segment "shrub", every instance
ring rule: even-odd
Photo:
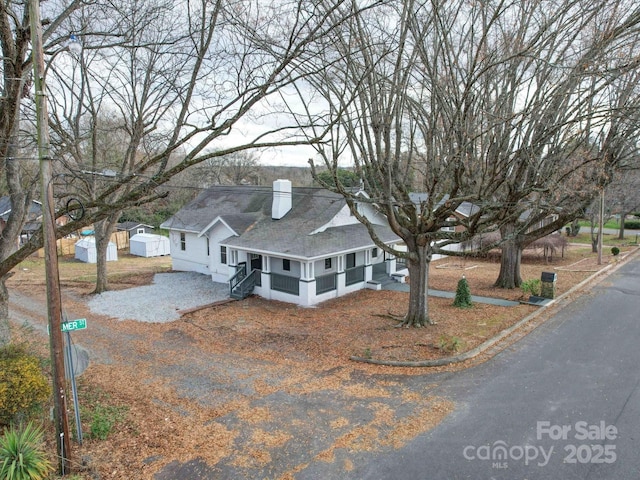
[[[460,308],[468,308],[472,307],[472,303],[470,289],[467,281],[464,275],[459,281],[457,285],[456,293],[453,305]]]
[[[617,256],[620,252],[620,249],[617,247],[615,246],[611,248],[611,252],[613,256]]]
[[[0,478],[10,480],[45,480],[52,467],[42,448],[42,438],[43,434],[41,429],[29,422],[22,431],[18,431],[13,427],[7,430],[0,440]]]
[[[37,410],[50,398],[51,392],[50,386],[42,371],[39,359],[35,356],[28,353],[25,346],[11,344],[0,349],[0,424],[7,425],[20,417],[27,417]]]
[[[535,296],[539,296],[541,291],[541,279],[531,279],[522,282],[520,287],[524,294],[534,295]]]
[[[438,348],[445,351],[450,352],[457,352],[462,346],[463,342],[459,337],[455,336],[446,335],[442,335],[439,340],[438,344]]]
[[[636,220],[625,220],[624,225],[625,229],[640,229],[640,221]]]

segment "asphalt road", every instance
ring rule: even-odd
[[[415,439],[402,449],[360,459],[348,476],[354,479],[448,480],[463,479],[483,480],[594,479],[637,480],[640,476],[640,347],[640,259],[636,257],[568,306],[526,338],[484,364],[464,372],[442,376],[436,394],[443,394],[456,402],[457,410],[435,429]],[[320,472],[308,471],[295,478],[312,478]],[[430,376],[418,381],[437,380]]]

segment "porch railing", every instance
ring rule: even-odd
[[[323,275],[316,277],[316,295],[328,292],[334,290],[336,290],[337,286],[336,273],[329,274]]]
[[[247,274],[246,264],[242,264],[235,267],[237,272],[231,277],[229,281],[230,291],[230,296],[234,295],[233,294],[234,288],[246,278]]]
[[[260,278],[260,271],[255,269],[245,276],[231,288],[230,297],[237,299],[243,299],[250,295],[253,291],[257,283],[256,279]]]
[[[297,277],[288,276],[279,274],[271,273],[271,289],[274,290],[295,295],[299,295],[299,278]]]
[[[364,281],[365,275],[365,267],[362,265],[346,269],[345,270],[345,283],[347,286],[355,284]]]

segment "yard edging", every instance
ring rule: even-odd
[[[601,276],[609,275],[626,263],[640,252],[640,246],[636,250],[626,255],[624,259],[613,264],[608,265],[593,274],[558,297],[522,319],[476,347],[458,355],[433,360],[413,361],[407,361],[377,360],[369,358],[356,356],[351,356],[350,360],[358,362],[384,366],[403,367],[433,367],[444,366],[469,360],[484,352],[528,323],[542,314],[549,307],[556,304],[570,295],[582,289],[589,283]]]

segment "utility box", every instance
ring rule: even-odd
[[[542,272],[541,277],[541,297],[548,299],[554,299],[556,294],[556,288],[557,274],[554,272]]]

